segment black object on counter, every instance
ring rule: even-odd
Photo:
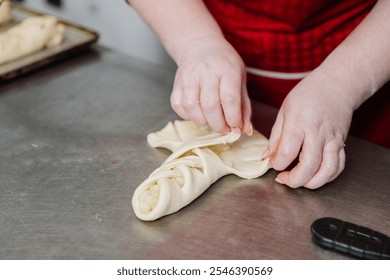
[[[390,238],[384,234],[374,231],[371,229],[330,217],[325,217],[316,220],[311,227],[312,238],[315,243],[323,247],[343,253],[349,254],[355,257],[367,259],[390,259]]]

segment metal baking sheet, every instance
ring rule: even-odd
[[[9,62],[0,65],[0,81],[8,80],[16,77],[28,72],[74,55],[88,48],[98,40],[99,34],[95,31],[68,21],[61,19],[58,20],[65,25],[64,41],[58,46],[47,48],[42,50]],[[45,14],[17,4],[12,4],[13,10],[13,17],[12,22],[4,26],[0,27],[0,32],[4,31],[25,19],[32,16],[36,16],[45,15]]]

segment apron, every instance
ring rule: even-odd
[[[351,0],[347,1],[331,0],[314,1],[310,0],[264,0],[260,1],[224,0],[203,0],[207,7],[220,26],[226,38],[239,53],[247,66],[248,80],[248,90],[251,98],[263,103],[276,107],[280,107],[285,97],[295,85],[311,71],[320,65],[325,58],[343,41],[371,10],[375,4],[377,0]],[[384,98],[385,93],[378,92],[355,112],[351,129],[351,134],[390,148],[390,109],[389,98]],[[390,84],[380,90],[390,94]],[[375,102],[370,99],[380,100]],[[366,108],[374,105],[374,108]]]

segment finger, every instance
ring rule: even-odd
[[[278,180],[291,187],[295,188],[303,186],[309,182],[312,177],[316,174],[319,168],[322,161],[323,147],[323,143],[317,140],[316,137],[306,137],[305,139],[299,159],[299,163],[290,171],[286,171],[281,173],[277,176]]]
[[[276,143],[276,147],[271,145],[275,145],[275,143],[270,143],[270,150],[272,147],[270,158],[271,163],[272,167],[276,170],[283,170],[287,168],[297,157],[299,153],[304,140],[304,135],[302,131],[298,129],[296,125],[288,125],[285,121],[283,124],[280,140]],[[314,145],[314,143],[306,142],[306,149],[308,149]],[[304,141],[309,141],[306,137]]]
[[[191,80],[186,82],[185,86],[183,86],[183,91],[182,100],[181,100],[183,108],[189,119],[196,123],[196,124],[200,126],[208,124],[203,114],[202,109],[200,103],[200,90],[199,85],[196,81],[191,79]]]
[[[277,115],[277,117],[273,126],[271,132],[269,140],[269,155],[275,150],[278,145],[278,143],[280,140],[282,134],[282,130],[284,121],[284,115],[282,111],[283,110],[280,110]]]
[[[220,84],[220,97],[223,111],[227,125],[231,128],[239,128],[241,131],[243,127],[242,110],[242,101],[241,97],[242,93],[242,82],[243,82],[241,74],[236,72],[227,74],[221,77]]]
[[[245,81],[242,85],[242,113],[243,125],[242,132],[249,134],[247,135],[252,135],[253,131],[253,127],[251,123],[251,117],[252,111],[250,99],[247,90],[247,89]]]
[[[171,94],[170,101],[172,109],[182,118],[186,120],[190,119],[189,118],[186,113],[182,105],[182,102],[181,98],[183,94],[181,87],[177,86],[179,85],[174,84],[172,93]]]
[[[330,178],[329,182],[332,181],[339,176],[344,169],[345,168],[346,158],[344,147],[344,144],[343,147],[339,152],[339,164],[337,172]]]
[[[225,119],[221,105],[220,96],[220,86],[219,88],[220,81],[218,77],[214,75],[210,75],[207,79],[202,81],[202,85],[200,97],[200,101],[202,112],[207,122],[211,128],[215,131],[222,133],[228,133],[230,130],[229,126],[226,124]]]
[[[309,182],[304,185],[307,188],[311,189],[315,189],[320,187],[334,179],[339,173],[341,161],[340,151],[342,148],[335,140],[325,145],[323,153],[323,158],[319,169],[317,173],[311,178]]]

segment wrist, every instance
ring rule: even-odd
[[[208,33],[197,34],[193,34],[185,37],[178,40],[173,40],[165,45],[168,52],[176,63],[179,66],[188,54],[198,49],[205,48],[212,48],[219,45],[224,44],[228,44],[223,35],[222,32],[206,32]]]
[[[318,68],[313,71],[322,81],[320,82],[328,84],[337,96],[340,102],[344,102],[352,108],[352,110],[355,110],[371,96],[378,89],[374,79],[370,79],[370,74],[366,73],[366,69],[361,69],[354,60],[338,55],[338,53],[332,53]]]

